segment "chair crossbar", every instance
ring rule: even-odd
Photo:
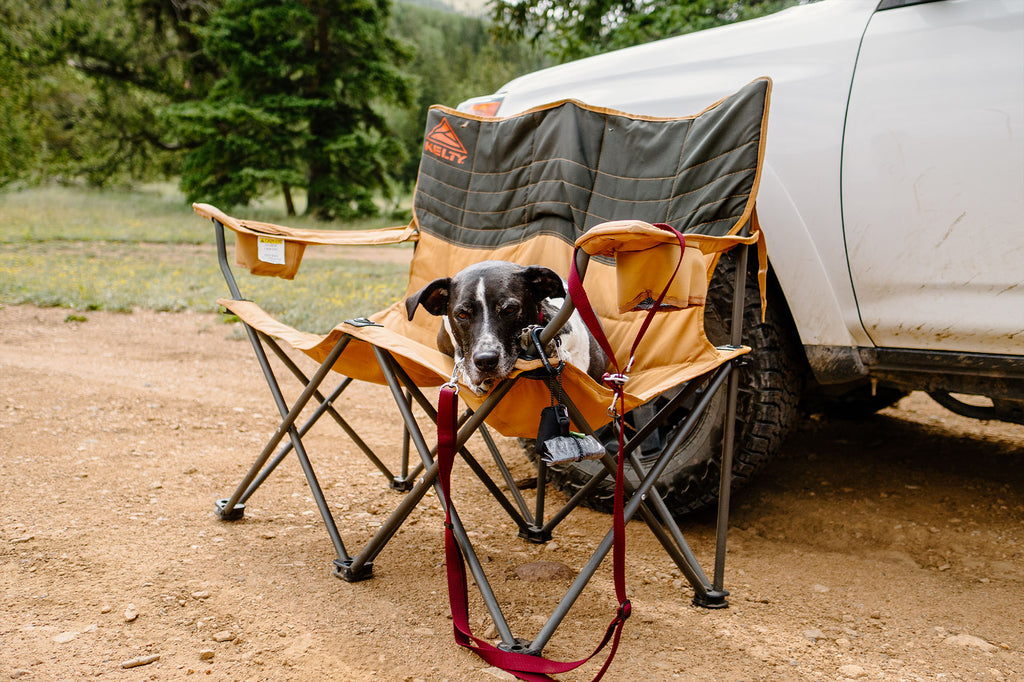
[[[631,501],[637,500],[646,523],[672,558],[702,600],[711,592],[711,583],[702,570],[660,494],[654,486],[678,447],[689,436],[727,376],[731,373],[731,362],[716,369],[709,379],[710,383],[683,425],[678,429],[646,474],[635,455],[636,449],[648,435],[643,429],[628,440],[623,449],[630,466],[640,481],[639,485],[634,484],[627,478],[624,484]],[[601,459],[604,467],[603,475],[614,475],[615,464],[609,455]],[[688,390],[684,390],[672,400],[666,408],[677,402],[681,403],[687,396]],[[659,412],[660,416],[667,417],[671,410],[664,409]],[[668,527],[670,535],[664,533],[663,526]]]
[[[696,594],[694,600],[704,602],[717,599],[711,584],[654,486],[672,455],[674,449],[666,447],[638,486],[627,492],[629,497],[624,510],[624,518],[627,523],[640,511],[648,526],[692,586]],[[528,653],[540,654],[611,549],[614,534],[609,530],[588,561],[578,574],[561,600],[528,647]],[[706,410],[712,397],[730,373],[728,364],[719,369],[711,380],[711,385],[693,412],[696,420]],[[648,499],[655,501],[662,524],[647,506]],[[638,434],[630,440],[634,451],[646,434]],[[639,461],[633,456],[629,462],[637,473],[642,471]],[[605,462],[605,467],[614,467],[614,462]],[[682,441],[687,434],[672,439]],[[608,475],[606,470],[597,476]],[[662,523],[668,527],[668,532],[663,528]]]
[[[348,342],[347,338],[341,339],[331,351],[328,357],[329,363],[325,361],[306,385],[294,404],[289,408],[284,398],[277,380],[264,350],[254,329],[246,325],[247,331],[269,387],[282,418],[281,422],[231,497],[226,500],[224,506],[225,513],[230,514],[235,508],[239,500],[286,435],[292,440],[293,446],[301,442],[297,431],[292,429],[295,422],[327,375],[330,368],[344,349]]]
[[[290,438],[280,448],[274,456],[263,468],[246,489],[238,500],[239,504],[244,505],[247,501],[272,473],[294,448],[294,443]],[[332,401],[338,397],[345,387],[345,382],[340,382],[332,392],[328,398],[322,401],[314,413],[298,430],[298,435],[300,439],[305,436],[326,410],[326,406]]]
[[[706,575],[655,486],[676,449],[687,437],[708,408],[713,398],[733,373],[730,361],[709,373],[693,380],[658,412],[651,421],[640,428],[626,443],[626,456],[640,482],[637,486],[626,482],[629,499],[624,516],[627,522],[639,512],[652,532],[694,589],[694,603],[706,606],[724,605],[728,593],[714,587]],[[525,651],[539,655],[584,589],[611,548],[613,534],[609,531],[533,640],[525,647]],[[691,398],[706,384],[706,388],[685,423],[677,432],[645,475],[635,452],[654,429],[678,407]],[[501,606],[491,600],[491,590],[468,537],[456,532],[456,537],[469,565],[487,608],[496,624],[494,609]],[[584,495],[577,493],[540,530],[548,533],[582,501]],[[481,425],[489,406],[485,403],[474,415],[479,422],[461,425],[457,444],[461,448],[468,436]],[[615,463],[608,454],[601,459],[605,468],[586,485],[595,485],[610,472],[614,475]],[[570,414],[589,434],[594,432],[578,412],[570,399],[565,398]],[[524,640],[513,637],[509,640],[502,633],[501,640],[507,646],[522,648]],[[472,465],[476,462],[464,456],[479,480],[490,481],[489,476]],[[539,503],[536,520],[543,522],[543,506]],[[423,407],[432,418],[437,414],[430,404]],[[492,495],[501,503],[505,499],[492,491]],[[511,386],[519,377],[502,382]],[[541,480],[538,474],[538,497],[541,493]],[[503,464],[499,453],[495,458]],[[538,471],[545,469],[542,462]]]
[[[325,413],[329,414],[338,425],[379,471],[383,474],[392,482],[406,480],[409,476],[407,462],[403,462],[400,475],[393,473],[360,436],[344,417],[335,409],[333,403],[347,387],[355,381],[350,377],[344,377],[332,393],[330,397],[326,398],[316,389],[313,395],[319,404],[315,413],[310,417],[307,430]],[[309,384],[310,380],[272,337],[262,332],[258,332],[261,339],[304,386]]]
[[[704,385],[711,375],[709,374],[693,379],[660,410],[642,428],[626,441],[623,452],[628,456],[645,441],[648,436],[667,420],[672,412],[688,400]],[[543,531],[549,534],[571,511],[584,502],[595,489],[609,476],[615,476],[614,461],[602,459],[604,468],[592,476],[543,526]],[[576,407],[569,398],[565,398],[565,403],[574,422],[580,425],[584,432],[596,437],[595,431],[586,423]],[[643,471],[635,460],[631,465],[635,472]]]
[[[408,378],[387,351],[374,347],[374,352],[385,373],[385,377],[398,405],[407,429],[412,432],[413,441],[424,456],[424,466],[428,461],[433,464],[433,458],[436,453],[436,448],[428,448],[409,406],[405,404],[400,375]],[[503,493],[487,472],[466,448],[464,442],[458,447],[458,452],[484,486],[499,503],[520,528],[524,528],[529,524]],[[436,421],[436,409],[424,398],[421,406],[432,421]],[[407,388],[414,394],[422,395],[415,386],[410,384]]]
[[[530,528],[535,526],[535,518],[531,513],[526,501],[519,489],[509,468],[485,424],[481,424],[478,432],[492,456],[494,462],[499,471],[514,502],[520,513]]]

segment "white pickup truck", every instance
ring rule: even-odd
[[[762,18],[609,53],[533,73],[511,81],[495,94],[463,102],[460,109],[504,117],[546,102],[569,98],[639,114],[673,116],[693,114],[764,74],[774,80],[764,172],[758,197],[759,217],[767,238],[772,275],[768,320],[762,325],[755,305],[749,308],[746,343],[755,349],[744,377],[735,478],[740,483],[777,452],[801,395],[852,412],[883,408],[908,390],[926,390],[950,409],[972,416],[1024,423],[1024,1],[1015,0],[825,0]],[[676,512],[684,513],[714,498],[720,432],[714,419],[689,440],[664,491]],[[561,470],[558,483],[571,488],[578,483],[579,470]]]

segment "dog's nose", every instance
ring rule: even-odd
[[[496,351],[488,350],[478,352],[473,355],[473,361],[478,370],[484,372],[493,371],[498,366],[499,355]]]

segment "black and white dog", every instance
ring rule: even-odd
[[[421,304],[430,314],[443,317],[437,340],[438,349],[462,362],[466,382],[475,393],[482,394],[511,373],[522,347],[521,341],[524,328],[549,322],[561,306],[566,295],[566,284],[553,270],[539,266],[522,266],[506,261],[484,261],[467,267],[453,277],[434,280],[405,300],[410,321]],[[608,358],[590,334],[578,313],[574,312],[560,333],[559,356],[599,381],[608,363]]]

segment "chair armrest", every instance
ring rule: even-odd
[[[643,304],[651,291],[661,292],[650,285],[664,286],[664,275],[658,283],[659,273],[673,270],[678,259],[678,243],[675,236],[642,221],[626,220],[607,222],[593,227],[576,240],[576,246],[592,255],[615,256],[620,313],[634,308],[637,303]],[[768,260],[764,235],[754,208],[749,221],[741,224],[730,234],[717,236],[695,233],[684,233],[687,247],[680,269],[679,282],[674,282],[663,303],[676,308],[703,305],[708,283],[722,253],[740,245],[757,246],[758,270],[757,275],[763,320],[766,307]],[[697,256],[701,256],[706,270],[703,280],[697,272]],[[653,275],[653,282],[648,276]]]
[[[208,204],[194,203],[193,208],[198,215],[216,220],[237,233],[258,236],[269,236],[283,238],[288,241],[305,244],[330,245],[379,245],[393,244],[418,240],[418,230],[412,225],[365,230],[341,231],[292,228],[263,222],[237,219]]]
[[[248,269],[252,275],[274,276],[292,280],[297,272],[307,245],[359,246],[364,245],[386,245],[418,240],[418,231],[414,225],[357,231],[298,229],[263,222],[237,219],[208,204],[194,203],[192,209],[200,216],[210,218],[216,225],[229,228],[236,233],[235,258],[236,265]],[[222,261],[222,269],[227,265]]]

